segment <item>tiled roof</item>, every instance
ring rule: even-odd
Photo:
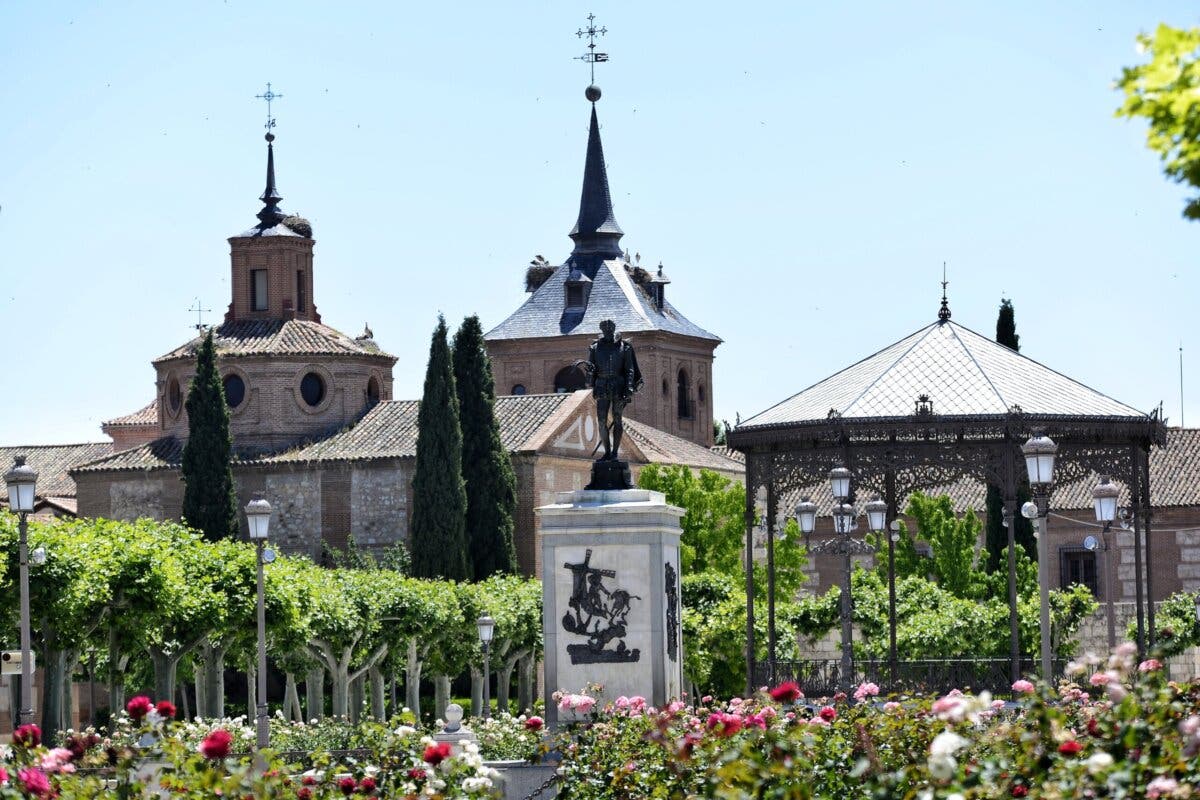
[[[322,324],[306,320],[242,320],[223,324],[214,331],[214,343],[218,356],[227,357],[269,355],[377,355],[395,359],[382,351],[371,338],[354,338]],[[196,337],[184,345],[158,358],[155,363],[183,357],[193,358],[202,341],[202,337]]]
[[[1200,506],[1200,429],[1167,429],[1167,447],[1150,450],[1150,478],[1152,501],[1157,508]],[[1085,511],[1093,508],[1092,492],[1100,478],[1093,473],[1071,484],[1055,486],[1050,501],[1051,511]],[[926,490],[929,495],[949,495],[957,513],[963,513],[969,509],[983,512],[985,505],[986,485],[976,479],[964,478],[948,485]],[[779,502],[780,514],[791,517],[796,503],[805,496],[811,497],[823,517],[829,515],[833,500],[828,480],[816,485],[787,493]],[[1129,503],[1128,491],[1119,476],[1109,476],[1122,492],[1120,504]],[[859,505],[869,498],[859,496]]]
[[[633,281],[623,259],[601,261],[592,279],[592,288],[583,313],[567,311],[564,285],[573,267],[570,261],[556,268],[553,274],[509,317],[486,334],[485,339],[494,340],[552,337],[568,334],[598,334],[600,321],[612,318],[621,334],[649,331],[662,331],[719,342],[720,338],[689,321],[668,302],[659,310],[646,291]]]
[[[157,398],[137,411],[103,422],[101,428],[106,429],[114,427],[128,427],[158,425],[158,403]]]
[[[846,419],[912,416],[918,396],[928,395],[936,415],[1005,415],[1014,406],[1031,415],[1082,415],[1102,417],[1146,418],[1145,414],[949,320],[936,322],[749,419],[738,426],[744,428],[824,420],[834,412]]]
[[[725,445],[714,445],[711,450],[721,456],[736,461],[741,464],[745,464],[745,455],[741,451],[735,450]]]
[[[36,492],[39,497],[73,498],[76,494],[75,482],[67,473],[73,467],[111,454],[114,449],[111,441],[79,444],[0,447],[0,473],[7,472],[17,455],[27,456],[27,464],[38,473]],[[2,500],[7,501],[7,493]]]
[[[256,455],[238,462],[245,464],[298,463],[414,457],[416,452],[419,400],[381,402],[354,425],[322,440],[270,455]],[[496,400],[496,414],[500,425],[502,442],[512,452],[522,451],[531,437],[571,395],[549,395],[501,396]],[[113,471],[166,469],[178,466],[182,457],[182,443],[171,437],[167,437],[83,466],[79,471]]]
[[[714,450],[634,420],[625,418],[624,425],[626,434],[635,442],[650,462],[680,464],[695,468],[710,469],[718,471],[744,473],[745,468],[743,463],[723,455]]]

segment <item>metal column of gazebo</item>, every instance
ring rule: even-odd
[[[1036,431],[1048,434],[1059,447],[1054,486],[1061,487],[1107,474],[1119,485],[1133,522],[1139,648],[1144,646],[1143,573],[1150,593],[1150,552],[1143,547],[1150,525],[1149,448],[1166,444],[1165,427],[1157,414],[1144,414],[951,321],[944,297],[937,321],[745,421],[729,434],[729,444],[746,456],[747,689],[775,680],[776,641],[773,546],[781,496],[793,496],[824,484],[834,467],[850,469],[854,493],[861,503],[872,493],[887,502],[887,520],[895,520],[912,492],[935,490],[965,479],[999,487],[1009,521],[1018,515],[1017,498],[1024,467],[1020,446]],[[765,670],[756,670],[753,562],[756,496],[765,488],[768,644]],[[1021,677],[1016,608],[1014,525],[1008,524],[1011,680]],[[891,623],[889,661],[894,681],[896,665],[894,579],[890,588]],[[1149,630],[1153,644],[1153,604],[1148,605]],[[842,547],[863,548],[844,537]]]

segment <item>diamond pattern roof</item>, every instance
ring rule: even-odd
[[[575,333],[597,333],[601,320],[612,319],[622,334],[641,331],[665,331],[719,342],[720,338],[689,321],[667,301],[660,311],[646,292],[632,281],[623,260],[613,259],[601,263],[596,271],[586,307],[582,314],[575,311],[567,313],[564,285],[573,267],[570,261],[556,268],[553,274],[509,317],[486,334],[488,340],[552,337]]]
[[[391,358],[379,348],[373,340],[368,338],[353,338],[341,332],[317,322],[306,320],[244,320],[224,323],[214,331],[214,344],[218,355],[222,357],[264,355],[379,355]],[[193,358],[202,341],[201,337],[196,337],[184,345],[158,358],[156,362],[183,357]]]
[[[741,427],[776,425],[827,419],[832,410],[844,418],[910,417],[914,412],[918,395],[929,395],[935,415],[1005,415],[1015,405],[1028,414],[1144,418],[1145,414],[949,320],[936,322],[741,423]]]

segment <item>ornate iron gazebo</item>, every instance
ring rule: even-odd
[[[746,564],[748,689],[753,689],[756,677],[753,526],[757,515],[756,496],[765,488],[767,586],[768,680],[775,680],[776,631],[774,577],[774,539],[780,520],[779,500],[825,483],[832,469],[841,466],[852,471],[852,495],[876,494],[887,503],[887,520],[894,520],[913,491],[938,489],[968,478],[999,488],[1008,520],[1018,515],[1017,499],[1025,469],[1020,447],[1034,431],[1045,432],[1059,445],[1055,488],[1107,475],[1120,484],[1133,522],[1139,647],[1144,645],[1144,594],[1151,586],[1150,550],[1143,550],[1152,515],[1148,457],[1151,447],[1166,445],[1166,429],[1157,413],[1144,414],[953,322],[945,298],[936,322],[745,421],[730,433],[729,444],[746,455]],[[1016,605],[1014,525],[1007,526],[1012,679],[1021,677]],[[895,675],[895,571],[889,568],[890,632],[889,660]],[[1153,643],[1153,604],[1148,607],[1148,625]],[[890,568],[895,544],[886,535]]]

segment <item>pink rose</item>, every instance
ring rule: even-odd
[[[40,798],[46,798],[51,796],[52,790],[48,777],[39,769],[32,767],[23,767],[18,772],[18,779],[27,794]]]
[[[832,723],[837,715],[837,711],[831,706],[825,706],[818,712],[821,719],[828,723]]]
[[[1161,669],[1163,665],[1159,660],[1151,658],[1143,661],[1138,665],[1138,670],[1141,672],[1149,672]]]
[[[869,697],[877,696],[880,691],[879,687],[874,683],[870,682],[862,682],[854,693],[854,698],[860,702]]]
[[[1031,694],[1035,691],[1035,687],[1033,683],[1025,679],[1021,679],[1014,682],[1011,688],[1014,693],[1023,694]]]
[[[1113,676],[1106,672],[1097,672],[1090,676],[1089,681],[1092,686],[1102,686],[1106,685],[1112,681]]]

